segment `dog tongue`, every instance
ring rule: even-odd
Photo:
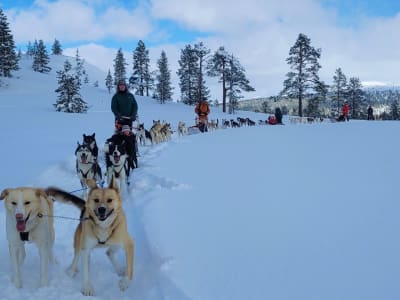
[[[26,224],[22,219],[21,221],[17,221],[16,225],[16,229],[20,232],[24,232],[26,228]]]

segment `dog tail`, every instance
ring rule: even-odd
[[[54,200],[56,199],[61,201],[62,202],[75,205],[77,207],[82,210],[85,206],[86,203],[85,200],[70,193],[62,190],[56,187],[48,187],[45,191],[47,195],[51,196]]]

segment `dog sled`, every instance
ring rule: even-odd
[[[201,133],[201,132],[198,126],[196,125],[188,127],[188,135],[192,135]]]

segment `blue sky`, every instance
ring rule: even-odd
[[[244,96],[248,98],[276,95],[282,88],[282,84],[289,69],[286,62],[290,47],[294,44],[299,33],[307,34],[313,47],[322,49],[320,77],[326,82],[330,83],[336,69],[340,67],[348,78],[357,76],[364,84],[399,84],[398,73],[400,66],[399,52],[400,20],[400,1],[386,0],[381,1],[343,0],[304,0],[300,1],[286,0],[249,0],[232,4],[232,0],[144,0],[134,1],[78,0],[39,0],[35,1],[17,0],[0,0],[0,5],[7,17],[17,46],[24,51],[29,40],[41,39],[50,46],[56,37],[64,48],[64,54],[73,56],[77,49],[86,61],[94,64],[104,71],[111,69],[117,50],[122,47],[129,65],[132,53],[141,39],[150,51],[150,58],[154,66],[162,51],[166,52],[174,76],[177,70],[180,51],[186,44],[192,44],[202,41],[212,52],[222,46],[238,58],[244,67],[251,82],[256,91]],[[214,98],[221,97],[217,89]]]

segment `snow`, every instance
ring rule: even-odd
[[[398,157],[400,143],[396,137],[400,129],[400,123],[392,121],[352,121],[344,123],[291,124],[285,119],[285,126],[262,126],[221,129],[212,132],[181,137],[174,133],[171,141],[140,147],[139,167],[133,173],[129,192],[124,192],[124,204],[129,230],[135,241],[134,279],[127,291],[121,292],[118,287],[118,278],[102,248],[94,250],[91,259],[91,281],[97,295],[92,299],[136,299],[147,300],[272,299],[337,300],[400,299],[400,239],[398,233],[400,226],[397,178],[400,165]],[[65,58],[51,56],[52,74],[39,74],[29,70],[30,61],[23,61],[21,70],[0,89],[0,140],[1,188],[27,186],[44,187],[55,185],[70,192],[81,188],[75,170],[74,149],[84,134],[96,133],[97,144],[101,147],[113,131],[113,118],[110,108],[111,95],[104,86],[105,74],[90,66],[89,79],[99,81],[100,87],[85,86],[82,91],[83,98],[91,107],[87,114],[68,114],[55,112],[52,105],[57,101],[55,71],[62,69]],[[78,218],[77,208],[56,202],[55,207],[55,248],[56,264],[50,266],[50,281],[48,287],[39,288],[39,265],[38,252],[35,245],[26,244],[27,256],[21,268],[23,288],[17,290],[11,281],[11,271],[5,227],[5,208],[0,204],[0,299],[85,299],[81,292],[81,273],[72,279],[65,272],[73,257],[73,233],[78,221],[61,217]],[[148,97],[138,97],[140,121],[148,128],[157,119],[169,121],[175,130],[179,120],[191,126],[194,122],[194,108],[178,103],[160,104]],[[241,111],[234,115],[224,114],[213,106],[210,118],[249,117],[254,120],[266,119],[265,115]],[[122,265],[122,251],[119,257]]]

